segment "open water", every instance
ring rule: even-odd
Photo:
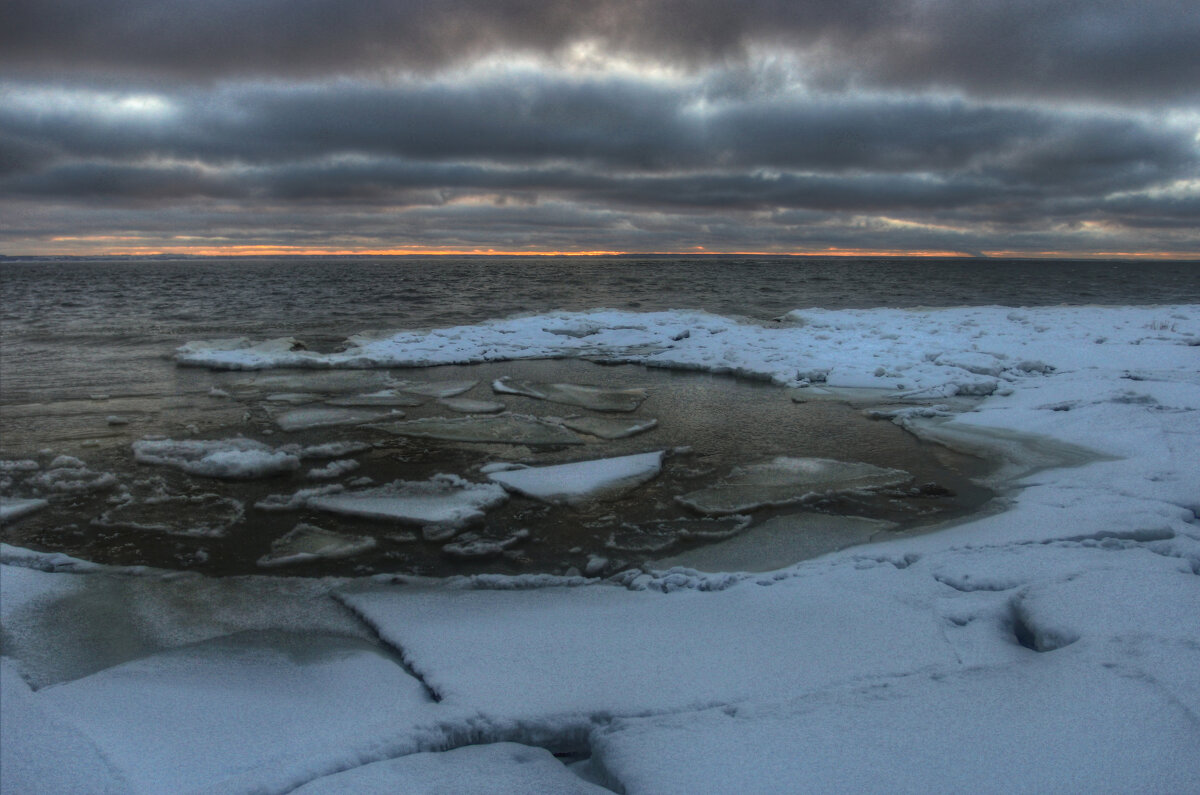
[[[644,436],[577,449],[529,451],[379,440],[369,429],[339,429],[281,437],[261,399],[213,398],[209,390],[233,388],[239,376],[173,366],[170,355],[179,344],[196,339],[298,337],[312,348],[329,350],[354,333],[447,326],[560,309],[694,309],[764,321],[796,308],[819,307],[1200,303],[1200,263],[754,258],[461,258],[0,261],[0,460],[36,456],[44,469],[55,454],[77,455],[96,471],[115,472],[124,487],[189,498],[211,508],[228,497],[246,506],[247,516],[225,535],[213,537],[97,525],[96,518],[111,508],[111,490],[51,495],[51,506],[4,528],[5,540],[115,563],[143,563],[221,573],[246,573],[298,520],[318,522],[323,528],[380,540],[371,554],[295,569],[302,574],[406,571],[441,574],[482,570],[562,572],[599,556],[622,558],[611,565],[638,564],[665,552],[612,541],[689,518],[671,498],[718,478],[735,465],[776,455],[843,457],[911,471],[915,484],[868,499],[840,499],[806,506],[806,511],[867,517],[904,530],[961,516],[980,507],[992,495],[971,481],[984,470],[978,462],[917,441],[891,424],[866,421],[857,407],[834,404],[794,405],[782,389],[704,374],[652,372],[633,367],[603,368],[585,362],[505,363],[421,371],[419,379],[481,378],[474,398],[491,398],[486,383],[498,376],[649,387],[651,396],[639,413],[659,419],[659,427]],[[455,471],[476,480],[481,462],[504,456],[537,464],[691,445],[695,450],[671,462],[663,476],[623,500],[581,510],[540,506],[514,498],[476,531],[500,540],[517,528],[532,530],[532,539],[499,561],[452,561],[436,547],[363,520],[255,511],[255,500],[312,485],[302,474],[238,484],[203,481],[131,462],[130,441],[155,434],[171,438],[226,438],[243,434],[272,444],[353,439],[376,444],[355,474],[383,482]],[[562,415],[564,409],[528,399],[508,399],[512,411]],[[26,486],[19,477],[5,488],[15,497]],[[408,410],[410,418],[438,412],[426,407]]]

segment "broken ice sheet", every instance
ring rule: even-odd
[[[677,501],[701,513],[715,515],[745,512],[768,506],[777,506],[799,502],[817,495],[874,490],[902,484],[911,479],[911,475],[901,470],[877,467],[866,463],[817,458],[796,458],[781,456],[770,460],[738,467],[715,485],[676,497]]]
[[[251,391],[273,393],[301,393],[346,394],[372,392],[391,386],[387,373],[376,371],[344,370],[325,371],[307,371],[296,374],[263,374],[230,382],[226,385],[236,391]]]
[[[131,444],[136,460],[141,463],[169,466],[193,475],[229,479],[246,479],[264,477],[298,469],[300,464],[298,456],[282,450],[275,450],[260,442],[242,438],[219,440],[192,440],[142,439]]]
[[[657,420],[653,418],[633,418],[629,419],[594,417],[585,417],[564,418],[561,424],[572,430],[607,440],[612,440],[630,437],[649,430],[657,426]]]
[[[267,567],[307,563],[318,560],[349,557],[376,547],[376,540],[369,536],[348,535],[334,532],[306,523],[299,523],[290,531],[272,542],[270,552],[257,561],[258,566]]]
[[[508,489],[545,502],[575,504],[603,496],[612,496],[629,490],[657,476],[661,471],[664,451],[541,467],[536,467],[489,473],[488,477]]]
[[[399,385],[400,389],[411,394],[437,398],[444,398],[453,397],[469,391],[479,384],[479,379],[473,380],[459,380],[418,383],[404,382]]]
[[[304,502],[309,508],[365,518],[454,529],[482,519],[487,510],[507,500],[507,493],[499,485],[472,483],[454,475],[439,474],[426,481],[398,481],[372,488],[310,497]],[[427,528],[426,537],[432,539],[446,537],[443,533]]]
[[[279,428],[285,431],[298,431],[306,429],[344,425],[357,425],[389,418],[403,417],[404,413],[397,410],[387,412],[359,410],[346,408],[305,408],[286,412],[274,418]]]
[[[564,383],[538,383],[506,377],[493,381],[492,388],[495,393],[521,395],[547,401],[599,411],[628,412],[635,411],[648,396],[647,390],[641,388],[615,389]]]
[[[372,426],[399,436],[403,436],[465,442],[519,444],[535,446],[550,445],[583,444],[582,440],[575,434],[560,426],[526,415],[507,414],[491,417],[429,418]]]
[[[507,550],[529,537],[531,533],[526,529],[522,529],[505,538],[486,538],[474,533],[466,533],[456,538],[456,540],[443,546],[441,550],[444,555],[452,558],[481,560],[493,558],[502,554]]]

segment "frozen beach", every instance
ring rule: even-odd
[[[143,567],[108,566],[6,544],[3,550],[3,791],[216,792],[484,792],[923,791],[1198,791],[1200,754],[1200,305],[1127,307],[952,307],[933,309],[798,309],[760,323],[703,312],[602,310],[551,313],[349,339],[341,349],[311,350],[289,339],[191,340],[174,354],[183,377],[253,379],[278,433],[262,439],[142,438],[123,453],[166,478],[312,477],[309,492],[277,494],[279,511],[382,512],[428,542],[499,555],[521,548],[523,538],[469,537],[478,518],[520,501],[566,512],[667,484],[697,453],[659,444],[636,389],[625,382],[592,391],[551,381],[481,382],[458,394],[374,381],[384,369],[583,359],[638,371],[730,374],[795,407],[839,405],[922,443],[1002,462],[982,476],[998,496],[981,515],[890,537],[862,524],[838,530],[859,544],[815,557],[779,539],[836,532],[818,521],[790,523],[814,492],[895,495],[898,468],[803,450],[710,468],[674,504],[734,536],[682,560],[665,553],[621,569],[598,554],[575,572],[454,576],[218,577]],[[492,463],[427,479],[353,485],[372,453],[357,447],[322,447],[315,434],[347,434],[345,422],[377,426],[390,438],[485,446]],[[5,462],[5,521],[16,530],[77,496],[115,488],[88,458],[55,451]],[[216,492],[151,494],[166,516],[196,509],[195,539],[242,516]],[[320,533],[301,528],[270,551],[273,562],[303,555],[371,555],[361,535]],[[480,405],[519,399],[591,418],[578,429]],[[756,572],[713,564],[740,559],[757,543],[801,562]],[[318,377],[343,405],[307,404],[284,378]],[[516,433],[536,465],[496,454]],[[470,400],[466,414],[441,405],[438,420],[415,416],[439,400]],[[590,444],[546,443],[542,434],[583,433]],[[537,459],[539,444],[558,444],[555,461]],[[752,514],[748,528],[722,516]],[[119,500],[106,522],[121,523]]]

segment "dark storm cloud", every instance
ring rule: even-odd
[[[411,0],[127,0],[7,0],[0,32],[0,61],[10,69],[98,79],[110,71],[129,77],[205,79],[235,75],[311,75],[399,68],[435,69],[489,52],[528,50],[552,53],[584,38],[599,41],[604,48],[693,65],[742,56],[750,45],[763,44],[795,49],[831,84],[853,81],[909,87],[946,86],[998,95],[1118,97],[1131,103],[1197,97],[1200,84],[1200,8],[1191,0],[742,0],[598,0],[586,4],[561,0],[446,0],[434,3]]]
[[[1196,165],[1194,132],[1134,118],[928,98],[892,99],[818,95],[710,99],[707,81],[668,86],[625,79],[578,80],[533,74],[521,79],[509,76],[471,82],[409,81],[388,85],[341,82],[333,86],[232,86],[210,91],[191,90],[165,96],[166,109],[150,114],[97,111],[95,102],[62,100],[0,104],[0,164],[11,173],[23,162],[29,172],[43,171],[55,159],[68,163],[91,159],[138,162],[154,158],[243,165],[316,161],[348,155],[443,164],[442,178],[457,182],[464,176],[449,165],[466,162],[513,167],[569,163],[580,173],[590,170],[655,173],[696,170],[768,170],[843,173],[961,174],[1011,187],[1024,184],[1071,190],[1083,186],[1132,189]],[[18,85],[10,93],[35,95],[38,88]]]

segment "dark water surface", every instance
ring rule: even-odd
[[[95,471],[116,473],[123,488],[176,495],[231,497],[245,505],[245,519],[213,538],[95,525],[95,518],[111,507],[112,490],[44,495],[17,474],[0,491],[11,497],[49,496],[51,506],[4,528],[4,540],[115,563],[191,568],[216,574],[249,573],[274,540],[301,521],[339,532],[377,537],[377,549],[350,559],[302,566],[280,573],[563,571],[602,554],[620,567],[659,557],[661,550],[639,552],[613,544],[635,531],[693,519],[672,497],[713,482],[735,465],[776,455],[833,457],[904,469],[914,474],[912,484],[868,498],[840,498],[809,503],[803,510],[883,519],[905,530],[975,511],[991,494],[970,481],[984,469],[980,462],[919,442],[889,423],[868,421],[857,407],[835,402],[793,403],[784,389],[715,376],[594,365],[579,361],[506,363],[421,370],[418,379],[481,378],[470,398],[490,399],[489,380],[502,376],[648,388],[651,396],[635,415],[659,419],[658,429],[629,439],[534,450],[493,445],[435,444],[386,437],[367,428],[336,428],[287,434],[275,429],[259,395],[212,396],[237,375],[174,367],[169,354],[187,340],[245,336],[257,340],[290,335],[327,350],[355,332],[462,324],[526,313],[597,308],[644,310],[695,309],[765,321],[792,309],[915,306],[1200,303],[1200,264],[861,259],[442,259],[370,259],[0,262],[0,459],[35,457],[44,469],[55,454],[76,455]],[[272,444],[354,440],[375,443],[351,477],[420,480],[443,471],[482,481],[478,466],[499,459],[545,464],[687,446],[691,449],[670,459],[661,477],[624,498],[582,508],[549,507],[516,497],[470,532],[497,540],[523,528],[532,534],[503,557],[475,563],[448,558],[439,547],[377,522],[308,512],[264,512],[252,507],[262,497],[316,485],[301,472],[233,485],[133,463],[129,443],[150,433],[178,439],[245,436]],[[545,416],[571,414],[564,406],[505,396],[510,410]],[[412,418],[440,413],[433,404],[406,410]],[[774,508],[755,516],[755,523],[782,511]],[[129,424],[108,424],[115,415]]]

